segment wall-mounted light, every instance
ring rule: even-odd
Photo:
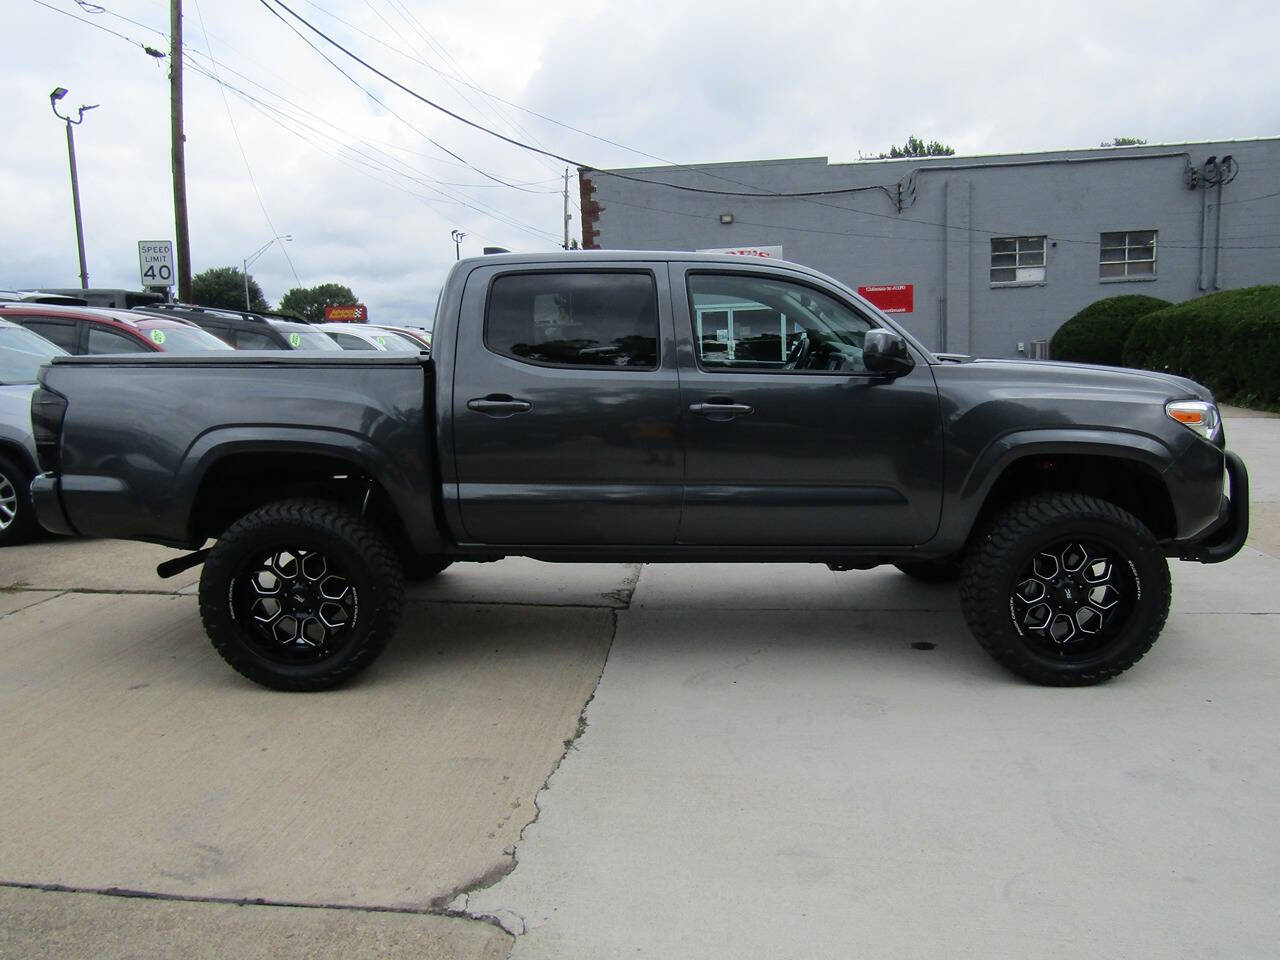
[[[724,225],[728,225],[734,223],[734,215],[731,213],[722,213],[719,217],[719,222]]]

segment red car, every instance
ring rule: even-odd
[[[71,354],[112,354],[160,351],[183,354],[199,353],[211,350],[232,350],[229,345],[195,325],[182,320],[158,317],[122,310],[86,307],[74,307],[22,302],[2,302],[0,306],[0,317],[21,325],[58,345]]]

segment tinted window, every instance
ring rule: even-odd
[[[652,275],[645,273],[556,273],[507,275],[494,280],[489,299],[485,336],[487,348],[515,359],[542,364],[653,369],[657,366],[658,324],[656,286]]]
[[[778,372],[803,371],[830,372],[865,372],[862,356],[863,339],[872,324],[850,307],[821,292],[801,284],[760,276],[691,274],[688,283],[699,362],[707,369],[731,368]]]
[[[240,330],[235,332],[235,339],[237,348],[247,350],[280,349],[280,345],[266,334],[252,331]]]
[[[376,347],[361,338],[348,334],[338,333],[329,333],[328,335],[341,347],[345,350],[376,350]]]
[[[78,334],[77,326],[74,322],[23,318],[19,322],[36,333],[66,350],[75,353],[77,348]]]
[[[147,346],[136,338],[114,332],[98,326],[89,326],[87,354],[93,355],[150,352]]]
[[[155,325],[140,327],[141,332],[165,352],[177,354],[195,354],[213,350],[231,350],[229,345],[204,329],[177,325]]]

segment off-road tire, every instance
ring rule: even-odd
[[[432,579],[448,567],[452,565],[452,561],[442,555],[432,555],[424,556],[410,555],[405,558],[403,562],[405,580],[411,582],[420,582]]]
[[[893,564],[899,571],[915,580],[930,583],[943,583],[957,581],[961,575],[961,563],[958,557],[932,560],[912,561],[906,561]]]
[[[1012,504],[996,515],[974,539],[964,558],[960,591],[961,609],[973,635],[994,659],[1017,675],[1039,684],[1055,686],[1088,686],[1116,677],[1142,658],[1157,640],[1168,615],[1171,593],[1168,563],[1152,534],[1138,518],[1109,502],[1082,494],[1056,493],[1035,496]],[[1111,635],[1095,649],[1076,654],[1062,647],[1046,652],[1046,637],[1037,638],[1017,618],[1019,576],[1046,550],[1077,540],[1095,544],[1111,551],[1115,573],[1129,589],[1127,615],[1110,626]]]
[[[379,529],[343,505],[322,499],[290,499],[269,504],[242,517],[225,532],[212,549],[203,567],[199,591],[201,617],[215,650],[238,672],[262,686],[289,691],[313,691],[333,688],[353,678],[377,657],[396,631],[401,616],[404,586],[400,561]],[[291,550],[315,551],[351,588],[352,612],[339,641],[306,662],[281,662],[257,630],[245,605],[236,603],[237,592],[264,556]]]
[[[12,510],[12,515],[0,530],[0,548],[26,542],[34,538],[40,531],[29,489],[31,473],[8,455],[0,455],[0,495],[4,495],[5,511]]]

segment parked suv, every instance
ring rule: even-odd
[[[125,354],[163,351],[178,354],[189,354],[228,349],[225,343],[194,325],[178,319],[156,317],[121,310],[28,303],[0,303],[0,317],[23,326],[75,355]]]
[[[134,312],[181,319],[197,325],[209,333],[240,350],[321,350],[334,351],[342,349],[326,335],[307,323],[288,315],[233,311],[183,304],[161,304],[135,308]]]

